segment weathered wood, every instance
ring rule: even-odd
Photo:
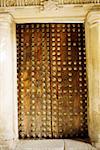
[[[84,29],[83,24],[18,24],[17,27],[17,37],[18,67],[18,98],[19,120],[19,137],[22,138],[87,138],[88,134],[87,121],[87,93],[86,70],[85,42],[84,35]]]

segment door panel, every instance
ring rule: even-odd
[[[18,85],[18,108],[19,130],[19,137],[22,138],[85,138],[88,136],[87,119],[87,93],[86,70],[85,41],[83,24],[17,24],[17,51]]]

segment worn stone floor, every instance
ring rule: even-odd
[[[17,144],[15,150],[98,150],[89,144],[83,142],[71,140],[65,140],[61,139],[63,140],[20,140]]]

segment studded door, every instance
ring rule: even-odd
[[[87,117],[87,93],[86,70],[86,63],[85,44],[84,29],[83,24],[17,24],[17,55],[18,89],[18,111],[19,133],[19,137],[23,139],[26,138],[88,138]]]

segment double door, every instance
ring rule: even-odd
[[[18,111],[19,133],[19,137],[23,139],[26,138],[85,138],[88,136],[87,121],[87,93],[86,70],[86,63],[85,44],[84,29],[83,24],[39,24],[17,24],[17,56],[18,90]]]

